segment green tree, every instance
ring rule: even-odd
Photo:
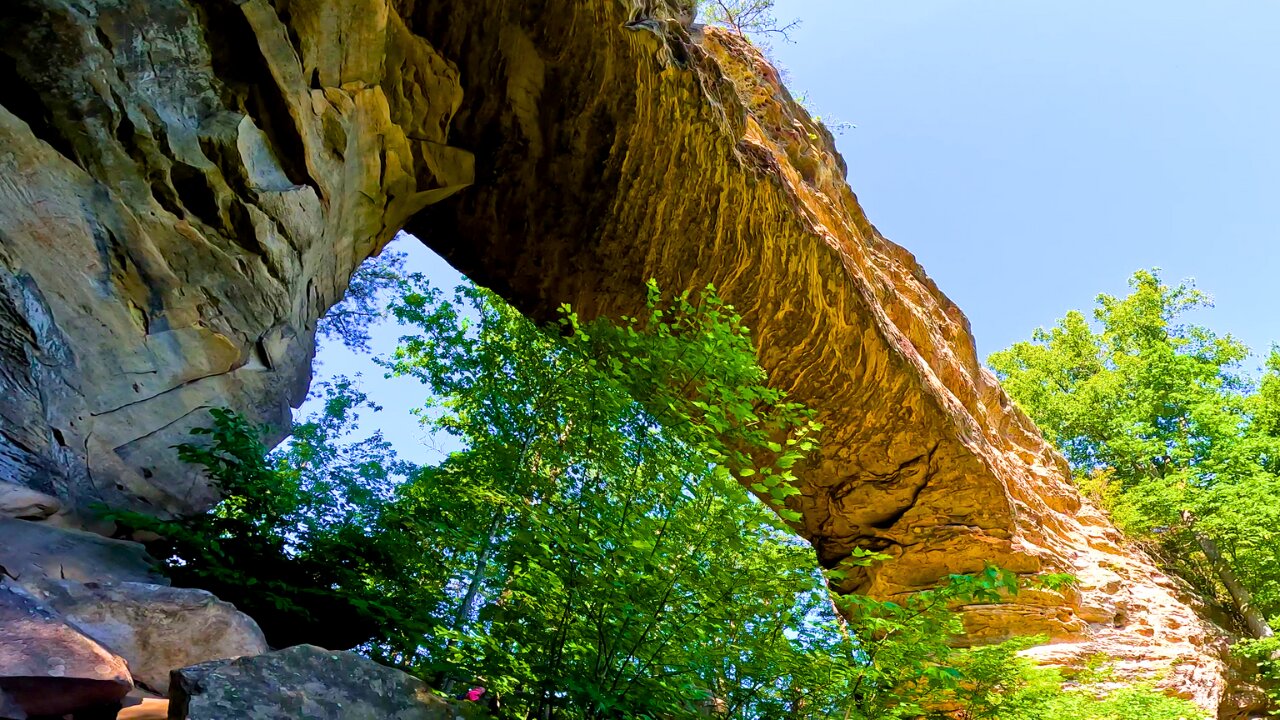
[[[1275,497],[1280,496],[1280,479],[1276,474],[1276,426],[1280,395],[1280,363],[1274,357],[1258,386],[1240,368],[1249,351],[1241,342],[1185,320],[1189,313],[1210,307],[1209,297],[1187,284],[1167,286],[1155,271],[1139,271],[1130,281],[1132,292],[1124,298],[1100,295],[1092,326],[1081,312],[1072,311],[1051,330],[1037,330],[1032,339],[991,355],[989,362],[1009,393],[1065,455],[1081,484],[1106,505],[1119,525],[1134,536],[1158,542],[1166,562],[1208,594],[1221,597],[1236,609],[1251,634],[1263,638],[1272,632],[1266,618],[1280,611],[1280,566],[1277,561]]]
[[[319,388],[324,410],[306,422],[295,425],[292,440],[272,455],[259,440],[265,432],[229,410],[212,409],[213,427],[192,430],[202,440],[177,447],[180,458],[203,468],[225,499],[204,515],[166,520],[130,512],[108,514],[127,532],[144,532],[158,537],[147,543],[151,555],[165,559],[168,573],[175,585],[208,589],[258,620],[273,647],[305,643],[345,649],[384,635],[387,628],[416,637],[433,621],[422,608],[422,591],[431,585],[421,585],[398,558],[408,557],[397,535],[379,526],[382,508],[391,498],[396,476],[410,472],[408,467],[393,460],[387,443],[378,435],[344,443],[368,399],[344,379]]]
[[[698,0],[697,9],[708,22],[723,25],[743,37],[775,35],[789,40],[789,34],[799,26],[799,20],[780,21],[775,14],[776,0]]]
[[[742,657],[773,657],[792,641],[786,634],[822,595],[810,548],[794,539],[777,514],[799,519],[784,503],[796,493],[790,467],[814,446],[808,412],[765,385],[741,321],[711,293],[664,302],[652,287],[647,317],[585,325],[566,307],[557,333],[540,329],[485,291],[463,287],[450,302],[431,288],[408,294],[394,312],[419,332],[406,338],[388,368],[424,381],[436,401],[422,412],[438,430],[456,435],[466,448],[409,484],[404,493],[435,509],[440,495],[474,500],[454,507],[454,557],[452,623],[416,660],[442,679],[484,677],[507,701],[537,716],[574,706],[590,717],[692,710],[699,704],[758,705],[775,695],[777,665],[749,667]],[[746,652],[753,643],[771,643],[769,652]],[[726,643],[716,630],[727,626],[735,640]],[[750,499],[745,484],[763,501]]]
[[[316,328],[317,337],[329,341],[337,340],[352,350],[367,352],[371,350],[368,328],[385,319],[388,296],[397,289],[406,275],[407,254],[387,247],[381,253],[365,260],[354,272],[342,297],[318,322]]]
[[[484,684],[493,713],[509,718],[683,718],[891,720],[929,716],[943,703],[979,708],[973,687],[1024,687],[1028,670],[1009,654],[978,664],[950,646],[963,629],[953,605],[1003,601],[1020,586],[1015,576],[992,567],[974,576],[955,576],[898,603],[829,595],[825,580],[888,558],[858,550],[839,568],[819,572],[812,549],[793,534],[796,463],[815,450],[818,427],[809,412],[766,384],[745,326],[712,290],[664,299],[652,285],[645,316],[584,323],[566,306],[556,327],[537,327],[489,292],[464,286],[451,297],[407,277],[392,311],[410,332],[386,364],[389,373],[419,379],[429,396],[418,417],[434,431],[451,435],[458,449],[438,464],[413,468],[395,460],[384,440],[351,432],[358,411],[368,401],[346,381],[322,389],[325,408],[273,455],[265,452],[256,429],[231,412],[218,411],[203,440],[180,448],[183,458],[204,467],[226,496],[208,515],[162,522],[128,515],[121,520],[164,535],[152,547],[169,559],[175,582],[211,588],[259,618],[273,643],[312,642],[338,647],[357,644],[373,658],[410,670],[450,694],[458,683]],[[1046,701],[1063,701],[1061,679],[1054,676],[1035,686]],[[1158,704],[1160,694],[1138,688],[1135,697]],[[1041,583],[1052,590],[1065,579],[1048,576]]]

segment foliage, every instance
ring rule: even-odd
[[[407,258],[405,253],[388,248],[364,261],[353,274],[342,299],[331,307],[316,325],[317,337],[327,340],[337,340],[352,350],[370,352],[368,327],[386,318],[386,295],[396,289],[406,273],[405,266]]]
[[[1274,702],[1277,698],[1278,693],[1273,689],[1280,684],[1280,636],[1273,635],[1262,639],[1245,639],[1235,644],[1232,648],[1237,657],[1247,660],[1257,665],[1259,676],[1264,679],[1272,690],[1269,695]],[[1270,715],[1276,715],[1276,711],[1271,711]]]
[[[450,302],[430,288],[406,295],[393,311],[419,333],[405,339],[388,368],[427,383],[435,400],[433,425],[460,438],[466,448],[406,488],[436,518],[446,495],[457,602],[453,627],[413,659],[421,673],[446,678],[484,677],[509,707],[535,715],[572,706],[588,717],[687,712],[712,699],[731,709],[781,704],[778,662],[755,662],[796,652],[785,631],[821,608],[824,597],[808,547],[795,541],[768,506],[794,521],[785,499],[798,493],[791,467],[815,446],[809,413],[764,385],[745,327],[710,291],[696,304],[687,294],[665,303],[651,285],[647,317],[583,324],[569,308],[561,308],[560,333],[539,329],[485,291],[463,287]],[[740,480],[765,502],[750,500]]]
[[[367,398],[345,380],[323,387],[325,410],[310,422],[295,425],[292,441],[273,457],[261,443],[262,430],[227,410],[212,409],[213,426],[191,431],[208,442],[185,443],[176,449],[184,461],[201,466],[225,499],[204,515],[167,521],[128,511],[107,515],[125,530],[160,536],[147,545],[153,555],[165,559],[169,576],[176,585],[208,589],[260,621],[273,647],[309,642],[331,647],[350,647],[366,641],[391,626],[412,634],[429,621],[416,606],[419,584],[390,558],[398,555],[394,535],[378,527],[379,509],[392,493],[394,475],[406,469],[391,460],[389,448],[378,435],[358,443],[338,444],[350,430]]]
[[[789,33],[799,26],[799,20],[780,22],[773,11],[777,0],[699,0],[698,10],[709,22],[722,25],[729,28],[742,37],[775,35],[789,40]]]
[[[965,677],[960,690],[950,698],[950,702],[963,708],[967,720],[1103,720],[1204,720],[1207,714],[1192,702],[1164,694],[1149,682],[1119,684],[1104,657],[1095,658],[1091,664],[1066,681],[1059,669],[1040,667],[1018,653],[1022,650],[1047,641],[1045,636],[1016,639],[991,646],[964,651],[956,660],[956,667]]]
[[[1186,320],[1188,315],[1212,307],[1209,298],[1189,284],[1166,285],[1154,270],[1135,273],[1128,297],[1099,296],[1092,326],[1083,313],[1072,311],[1052,329],[1036,331],[1032,339],[992,355],[989,361],[1009,393],[1065,455],[1082,486],[1129,534],[1160,546],[1165,563],[1206,593],[1233,607],[1255,633],[1267,634],[1264,618],[1280,614],[1280,509],[1274,499],[1280,495],[1280,355],[1274,350],[1258,382],[1241,370],[1248,349],[1235,339]]]
[[[798,464],[817,449],[813,413],[767,385],[745,326],[711,289],[665,299],[651,283],[644,316],[585,322],[566,305],[552,328],[537,327],[485,290],[465,285],[448,298],[418,278],[405,278],[391,312],[409,331],[385,365],[389,373],[421,381],[428,395],[418,418],[433,431],[453,436],[459,449],[432,467],[410,467],[395,460],[381,436],[352,436],[353,423],[367,399],[345,381],[325,388],[325,409],[270,456],[250,423],[219,410],[205,440],[180,447],[181,457],[205,468],[226,498],[206,516],[169,521],[117,514],[126,526],[160,533],[152,548],[169,558],[175,582],[211,588],[261,620],[273,643],[310,642],[336,647],[356,645],[375,658],[416,673],[447,693],[460,683],[484,685],[491,712],[510,718],[827,718],[877,720],[933,716],[943,702],[994,718],[1041,717],[1075,698],[1057,675],[1041,675],[1011,650],[958,652],[951,643],[963,630],[955,605],[1007,601],[1025,582],[998,568],[946,578],[936,588],[891,602],[829,594],[824,582],[889,558],[858,549],[839,567],[818,571],[812,549],[795,536]],[[1132,701],[1163,707],[1160,693],[1140,688]],[[1058,591],[1070,578],[1046,575],[1035,584]],[[991,700],[1011,687],[1017,702]],[[1080,718],[1107,718],[1077,707]]]

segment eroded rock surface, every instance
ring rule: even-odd
[[[226,405],[281,425],[307,384],[314,320],[337,298],[354,266],[405,224],[462,270],[539,318],[568,301],[585,315],[637,312],[649,277],[670,291],[714,283],[750,323],[772,382],[818,410],[827,428],[822,456],[802,471],[804,494],[792,500],[823,564],[835,565],[856,546],[887,552],[897,560],[852,577],[839,589],[892,598],[991,562],[1019,572],[1070,571],[1083,582],[1069,595],[1027,593],[1010,604],[971,608],[967,618],[977,638],[1045,632],[1049,660],[1110,652],[1129,674],[1171,673],[1166,682],[1212,709],[1225,695],[1224,633],[1198,616],[1180,590],[1079,496],[1062,461],[980,365],[966,320],[906,251],[880,236],[859,208],[829,134],[792,100],[767,62],[731,34],[687,29],[662,2],[622,0],[316,0],[10,0],[0,18],[6,85],[0,89],[0,395],[0,478],[59,497],[74,508],[96,501],[162,512],[198,509],[213,499],[211,489],[176,463],[170,450],[210,405]]]
[[[133,688],[125,661],[77,631],[20,589],[0,581],[0,697],[0,707],[6,707],[6,717],[16,708],[31,716],[59,716],[64,713],[113,704]]]
[[[49,580],[69,580],[79,582],[136,582],[167,585],[168,581],[158,570],[155,561],[139,543],[109,539],[93,533],[57,527],[44,522],[35,522],[0,517],[0,568],[17,583],[29,589],[36,589]]]
[[[284,432],[309,383],[315,320],[340,296],[355,266],[386,243],[412,213],[471,182],[470,154],[445,146],[447,125],[460,100],[456,69],[377,0],[282,4],[280,13],[265,0],[242,2],[166,0],[11,0],[0,14],[0,160],[0,396],[0,478],[60,497],[79,509],[98,502],[162,513],[203,509],[214,493],[171,449],[194,425],[206,423],[208,407],[229,405]]]
[[[61,507],[61,503],[57,498],[17,484],[0,480],[0,517],[24,519],[43,519],[57,512]]]
[[[174,671],[169,712],[172,720],[225,720],[232,717],[250,720],[273,720],[285,718],[306,718],[314,720],[451,720],[455,717],[448,703],[428,691],[423,681],[350,652],[333,652],[306,644],[264,655],[227,662],[207,663]]]
[[[205,591],[140,583],[81,583],[69,581],[53,581],[44,584],[34,595],[46,606],[57,612],[66,622],[124,659],[135,683],[161,695],[167,695],[171,670],[201,663],[261,654],[270,650],[262,632],[252,619]]]

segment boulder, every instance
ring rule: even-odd
[[[0,517],[0,566],[19,584],[29,589],[37,588],[47,578],[55,580],[137,582],[168,584],[167,579],[160,574],[154,561],[138,543],[110,539],[91,533],[56,527],[43,523]]]
[[[0,584],[0,706],[6,717],[57,715],[117,704],[133,687],[126,662],[66,623],[20,588],[6,581]]]
[[[57,512],[61,507],[60,501],[53,496],[9,482],[0,480],[0,517],[34,519],[43,519]]]
[[[223,660],[268,652],[269,647],[258,625],[250,618],[206,591],[141,583],[80,583],[72,581],[49,581],[36,594],[43,603],[60,614],[64,620],[126,660],[135,683],[162,695],[167,694],[170,672],[175,669],[215,660]]]
[[[450,703],[430,693],[423,682],[407,674],[378,664],[354,653],[329,651],[313,646],[301,645],[273,653],[230,661],[210,662],[174,671],[171,682],[170,717],[174,720],[272,720],[290,718],[318,720],[452,720],[454,713]]]

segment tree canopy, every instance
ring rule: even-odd
[[[1280,609],[1280,462],[1280,353],[1273,349],[1259,376],[1244,371],[1249,349],[1229,335],[1222,335],[1188,319],[1212,307],[1209,297],[1189,283],[1168,285],[1156,271],[1139,271],[1130,280],[1131,293],[1123,298],[1100,294],[1091,318],[1072,310],[1051,329],[1036,330],[1031,340],[992,355],[989,361],[1009,393],[1066,456],[1081,486],[1108,510],[1121,528],[1156,551],[1165,565],[1238,615],[1242,631],[1259,639],[1269,638]]]
[[[954,605],[1003,602],[1024,583],[994,566],[977,575],[943,578],[936,587],[896,603],[830,593],[825,583],[856,566],[888,561],[886,556],[857,550],[842,567],[822,570],[811,547],[792,532],[797,463],[817,449],[822,430],[809,411],[767,385],[746,327],[713,289],[667,297],[650,284],[646,315],[584,322],[566,305],[554,326],[540,328],[485,290],[467,284],[448,295],[416,277],[399,278],[390,311],[406,333],[383,367],[425,396],[416,420],[459,448],[437,463],[420,467],[399,461],[381,436],[357,431],[357,418],[376,409],[345,379],[320,388],[324,408],[274,453],[261,446],[257,429],[225,410],[179,453],[207,470],[226,498],[205,516],[164,521],[122,513],[115,517],[129,528],[151,531],[176,583],[210,588],[260,619],[273,645],[306,642],[332,647],[356,646],[371,657],[414,673],[445,694],[483,685],[488,713],[505,718],[686,718],[887,720],[947,716],[958,707],[975,718],[1058,718],[1063,707],[1084,720],[1112,718],[1109,702],[1138,697],[1147,708],[1125,720],[1167,720],[1194,716],[1194,706],[1144,686],[1118,691],[1101,681],[1066,678],[1018,658],[1019,644],[972,652],[952,647],[964,627]],[[1038,583],[1053,591],[1066,579],[1049,577]]]

